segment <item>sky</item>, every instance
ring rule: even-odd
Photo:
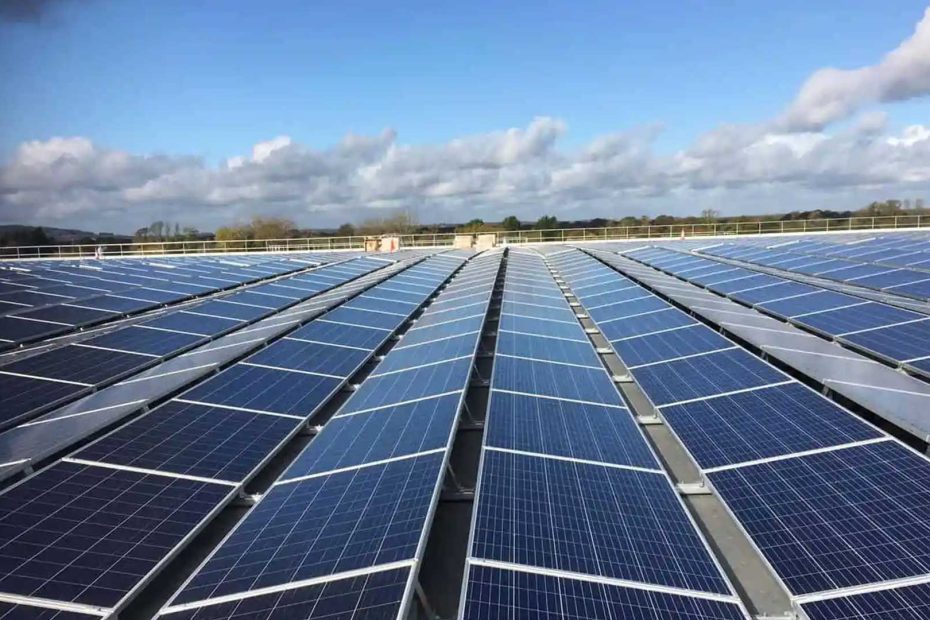
[[[583,2],[310,2],[291,0],[0,0],[0,221],[129,233],[157,219],[208,230],[257,215],[290,217],[301,227],[332,227],[408,208],[425,223],[501,219],[509,214],[530,222],[547,213],[566,219],[668,214],[693,216],[710,207],[730,216],[810,209],[856,209],[880,198],[930,199],[930,11],[925,0],[851,0]]]

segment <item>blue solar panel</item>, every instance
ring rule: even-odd
[[[387,314],[342,306],[326,314],[326,320],[356,325],[379,328],[386,330],[394,330],[404,322],[405,317],[392,314]]]
[[[502,314],[500,318],[499,329],[503,331],[510,331],[576,340],[584,342],[589,342],[580,325],[577,321],[556,321]]]
[[[890,288],[882,289],[892,293],[925,299],[930,298],[930,281],[926,281],[914,282],[914,283]],[[926,264],[923,268],[927,268]]]
[[[438,481],[444,455],[436,453],[274,486],[238,526],[179,593],[174,602],[181,603],[231,594],[413,558],[417,548]]]
[[[81,342],[85,344],[105,348],[163,356],[177,352],[204,341],[204,337],[188,334],[167,332],[142,328],[137,326],[130,326]]]
[[[300,420],[170,401],[155,410],[78,452],[75,456],[81,459],[236,482],[244,480],[300,424]]]
[[[473,355],[478,341],[478,333],[466,334],[419,345],[392,349],[389,354],[375,369],[375,373],[380,374],[399,371],[421,365],[434,363],[461,357]],[[401,345],[407,345],[403,341]]]
[[[744,290],[730,294],[732,298],[748,304],[754,304],[786,298],[791,296],[814,292],[818,290],[817,288],[803,284],[795,282],[782,281],[782,283],[748,290]]]
[[[341,412],[346,413],[379,407],[409,400],[438,395],[447,392],[463,389],[471,374],[473,359],[469,358],[436,364],[386,375],[368,377],[345,405]]]
[[[592,308],[597,308],[601,307],[608,308],[614,304],[628,302],[633,299],[643,298],[648,292],[638,286],[628,286],[615,292],[604,293],[603,288],[593,289],[589,289],[588,292],[580,291],[575,291],[579,299],[583,299],[586,305]]]
[[[410,315],[423,301],[410,302],[398,300],[377,299],[368,297],[362,295],[351,300],[345,307],[356,308],[405,316]],[[396,294],[400,297],[407,297],[402,294]],[[386,292],[385,297],[391,294]]]
[[[83,301],[81,305],[119,313],[133,313],[153,307],[153,303],[148,301],[140,300],[133,298],[135,290],[122,293],[126,297],[115,295],[107,295],[91,298]]]
[[[743,349],[734,349],[633,369],[633,376],[653,403],[657,406],[785,381],[788,377]]]
[[[924,620],[930,616],[930,584],[925,583],[916,585],[905,586],[802,604],[802,608],[809,620]]]
[[[290,337],[331,344],[358,347],[374,350],[389,337],[389,333],[383,330],[368,328],[360,326],[352,326],[329,322],[325,320],[315,320],[291,333]],[[325,314],[324,319],[329,317]]]
[[[403,335],[402,344],[406,346],[432,341],[441,338],[445,338],[477,331],[482,329],[486,317],[482,314],[471,318],[452,321],[438,325],[433,325],[426,327],[422,327],[418,324]]]
[[[685,326],[696,324],[697,321],[677,309],[670,307],[663,310],[625,320],[612,321],[598,326],[605,337],[612,341]]]
[[[151,357],[116,351],[112,351],[74,345],[69,345],[1,366],[3,371],[88,384],[93,385],[116,378],[139,369],[153,362]]]
[[[903,310],[882,304],[870,302],[860,306],[828,311],[797,319],[799,323],[819,330],[828,334],[837,335],[860,330],[869,329],[921,318],[920,314]]]
[[[627,367],[658,362],[678,357],[734,347],[733,342],[699,324],[687,328],[616,341],[613,346]]]
[[[850,283],[859,286],[879,289],[913,283],[922,280],[927,279],[928,275],[927,273],[904,269],[895,271],[889,270],[885,273],[855,279]]]
[[[289,371],[237,364],[183,394],[185,399],[262,411],[303,416],[310,416],[341,384],[343,380]]]
[[[574,620],[744,620],[746,616],[738,604],[654,591],[623,587],[574,579],[480,566],[471,566],[468,575],[468,588],[465,595],[464,620],[485,620],[491,618],[528,618]]]
[[[0,495],[0,592],[105,607],[114,606],[181,542],[200,522],[221,505],[233,490],[231,486],[62,462],[51,467]]]
[[[193,312],[224,317],[236,320],[250,321],[264,316],[273,311],[266,308],[259,307],[237,303],[231,303],[224,300],[213,300],[188,309]]]
[[[85,325],[108,320],[118,316],[111,312],[60,304],[20,313],[19,316],[34,319],[64,323],[74,326]]]
[[[8,316],[0,316],[0,339],[8,340],[14,342],[22,342],[48,336],[57,333],[69,330],[71,327],[55,324],[29,320]]]
[[[445,447],[448,443],[461,398],[460,393],[381,409],[370,412],[333,418],[325,425],[323,430],[293,463],[281,478],[283,480]]]
[[[202,316],[180,311],[167,314],[159,318],[146,321],[142,325],[175,331],[179,331],[207,336],[215,335],[234,328],[242,324],[237,320]]]
[[[354,373],[371,355],[370,351],[361,350],[285,338],[277,341],[248,358],[248,362],[252,363],[317,373],[347,377]]]
[[[924,357],[930,354],[930,319],[922,321],[887,327],[866,332],[843,336],[843,340],[864,348],[893,360],[904,360]]]
[[[349,618],[373,620],[397,618],[403,604],[410,568],[389,570],[287,590],[158,616],[167,620],[268,620],[272,618],[283,620],[335,620],[341,618]]]
[[[89,387],[84,386],[5,374],[0,373],[0,428],[15,423],[32,412],[46,408],[90,390]]]
[[[702,468],[707,468],[832,446],[881,436],[880,432],[803,385],[796,383],[667,407],[662,410],[663,415]]]
[[[502,304],[502,313],[519,315],[544,319],[568,321],[575,320],[575,315],[567,305],[563,304],[559,307],[556,307],[511,301],[504,301]]]
[[[780,316],[787,317],[830,310],[862,302],[863,299],[830,291],[822,291],[785,300],[762,303],[758,305],[767,311]]]
[[[668,308],[668,304],[653,294],[647,297],[610,305],[593,309],[588,312],[591,317],[596,321],[600,323],[608,321],[621,320],[626,317],[636,318],[640,315]]]
[[[542,360],[559,362],[601,368],[601,363],[590,342],[573,341],[553,339],[509,332],[501,332],[497,339],[497,353],[505,355],[518,356]]]
[[[762,274],[757,274],[752,276],[716,284],[708,288],[725,295],[736,291],[745,290],[778,283],[782,281],[780,278]]]
[[[625,409],[512,394],[496,391],[491,396],[485,441],[487,446],[616,464],[658,469],[655,458],[629,411]]]
[[[711,473],[709,479],[778,574],[794,594],[804,594],[930,573],[930,523],[925,516],[930,513],[930,462],[894,441],[881,442]]]
[[[91,614],[86,614],[69,611],[65,611],[43,607],[34,606],[21,603],[19,604],[0,602],[0,620],[99,620],[100,616]]]
[[[613,383],[603,368],[588,368],[499,356],[495,360],[492,384],[493,388],[539,395],[609,404],[621,404],[621,399]]]
[[[472,557],[725,594],[730,591],[666,477],[660,472],[654,473],[485,450],[483,456],[480,496],[473,535]]]

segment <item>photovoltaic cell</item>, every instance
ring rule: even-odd
[[[716,593],[729,594],[729,589],[664,475],[617,468],[484,450],[472,557]]]
[[[785,298],[791,296],[804,294],[818,291],[817,288],[796,282],[783,281],[783,282],[771,286],[767,286],[750,290],[745,290],[731,294],[732,298],[748,304],[753,304],[767,302]]]
[[[23,604],[19,604],[0,602],[0,620],[99,620],[100,616],[60,610]]]
[[[81,459],[236,482],[243,480],[300,424],[300,420],[170,401],[141,418],[81,450],[74,456]]]
[[[924,357],[930,354],[930,320],[923,320],[917,322],[887,327],[865,332],[843,336],[843,340],[857,345],[893,360],[904,360]]]
[[[203,316],[181,311],[165,315],[159,318],[140,323],[146,326],[207,336],[215,335],[233,328],[241,324],[239,320]]]
[[[274,486],[214,553],[175,598],[175,604],[252,590],[412,558],[418,545],[443,461],[443,454],[437,453]]]
[[[902,322],[920,319],[922,315],[878,303],[868,303],[864,305],[828,311],[797,319],[798,323],[811,327],[832,335],[837,335],[860,330],[870,329]]]
[[[314,412],[342,383],[341,379],[267,368],[237,364],[183,394],[185,399],[270,412],[306,416]]]
[[[760,307],[770,312],[781,316],[788,317],[815,312],[821,312],[865,301],[862,299],[830,291],[820,291],[811,294],[780,301],[775,301],[759,304]]]
[[[392,349],[386,357],[375,370],[375,374],[380,374],[407,369],[416,366],[450,360],[454,358],[473,355],[479,336],[478,332],[449,338],[417,346]]]
[[[575,340],[589,342],[583,330],[577,322],[548,321],[506,314],[501,314],[499,327],[500,331],[509,331]]]
[[[710,473],[711,482],[793,594],[804,594],[920,575],[930,572],[930,524],[926,517],[930,508],[930,463],[896,442],[890,441],[875,443]]]
[[[106,311],[58,304],[57,305],[21,313],[20,316],[42,320],[64,323],[75,326],[91,324],[96,322],[105,321],[117,317],[114,313]]]
[[[165,620],[268,620],[272,619],[333,620],[344,618],[355,618],[369,620],[393,620],[398,616],[403,601],[410,568],[387,570],[264,595],[256,596],[184,611],[160,615]]]
[[[574,402],[538,398],[495,391],[490,402],[485,442],[488,446],[536,453],[654,469],[659,469],[655,459],[628,410]]]
[[[403,346],[407,346],[477,331],[482,329],[486,317],[482,315],[424,327],[417,325],[404,334],[401,341]]]
[[[60,462],[0,495],[0,592],[105,607],[113,606],[144,578],[174,547],[227,498],[232,488],[228,486],[106,468]]]
[[[481,566],[470,566],[463,618],[467,620],[485,620],[491,618],[536,618],[550,620],[615,620],[619,619],[656,620],[745,620],[746,616],[736,603],[711,600],[553,576]]]
[[[90,390],[88,387],[77,385],[5,374],[0,373],[0,427],[11,424],[30,413]]]
[[[461,398],[460,393],[377,410],[371,412],[332,418],[283,475],[280,480],[286,480],[307,475],[445,447],[448,443]]]
[[[788,377],[743,349],[712,352],[704,355],[633,369],[633,376],[655,406],[659,406],[687,400],[706,397],[733,391],[762,386],[788,380]]]
[[[658,311],[648,314],[597,325],[605,337],[612,341],[619,339],[643,335],[654,332],[696,324],[698,322],[686,314],[674,308]]]
[[[326,314],[327,320],[390,330],[397,328],[406,319],[404,317],[392,314],[387,314],[358,309],[342,306]]]
[[[879,437],[881,433],[827,399],[799,383],[794,383],[663,408],[661,413],[703,469],[826,447]]]

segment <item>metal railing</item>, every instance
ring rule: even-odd
[[[596,228],[564,228],[547,230],[485,231],[496,235],[498,244],[666,238],[852,231],[879,229],[909,229],[930,227],[930,217],[918,215],[900,215],[806,220],[784,220],[753,222],[726,222],[659,225],[615,226]],[[92,258],[99,246],[106,256],[174,255],[214,253],[275,252],[345,250],[365,250],[365,236],[286,239],[210,241],[169,241],[0,247],[0,258]],[[457,233],[393,234],[399,239],[401,248],[452,246]]]

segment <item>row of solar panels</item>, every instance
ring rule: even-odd
[[[318,411],[437,288],[461,265],[463,258],[439,256],[404,270],[205,381],[0,494],[0,593],[26,598],[16,612],[30,618],[47,608],[68,609],[95,617],[114,615],[189,540],[241,492],[244,484]]]
[[[352,257],[347,255],[302,255],[296,256],[239,257],[235,260],[215,258],[150,260],[136,259],[85,261],[22,261],[0,265],[0,349],[7,348],[109,321],[194,297],[285,274],[335,260],[342,260]]]
[[[837,250],[825,254],[822,242],[809,241],[768,248],[748,247],[738,243],[727,243],[703,248],[701,252],[708,255],[734,259],[879,291],[926,301],[930,299],[930,262],[926,262],[930,254],[922,251],[916,251],[918,259],[914,266],[906,267],[873,263],[867,253],[855,259],[836,257],[844,255]],[[917,243],[921,248],[927,244],[924,240]]]
[[[0,369],[0,430],[126,377],[217,337],[235,330],[384,265],[381,259],[360,258],[255,286],[227,296],[161,314],[154,318],[5,364]]]
[[[166,618],[232,617],[246,609],[260,609],[267,614],[308,618],[360,617],[403,617],[403,608],[411,600],[412,584],[442,482],[445,465],[501,259],[500,252],[486,254],[466,265],[325,426],[242,522],[187,581],[161,615]]]
[[[469,619],[520,617],[625,618],[746,618],[746,613],[645,439],[562,292],[539,255],[511,250],[507,270],[467,567],[463,617]]]
[[[930,408],[930,383],[910,374],[899,372],[897,367],[879,361],[774,317],[644,264],[614,253],[591,249],[589,253],[681,307],[685,307],[697,317],[753,347],[770,360],[777,360],[822,389],[856,404],[905,431],[924,444],[930,441],[930,418],[925,414]]]
[[[930,376],[930,318],[926,315],[779,277],[664,248],[646,248],[623,253],[624,255],[767,313],[924,376]]]
[[[926,609],[930,585],[930,527],[924,518],[930,508],[930,461],[849,412],[748,353],[694,319],[645,292],[643,288],[587,254],[574,250],[550,256],[552,263],[612,345],[650,401],[693,458],[702,473],[799,606],[813,620],[884,617],[903,608]]]

